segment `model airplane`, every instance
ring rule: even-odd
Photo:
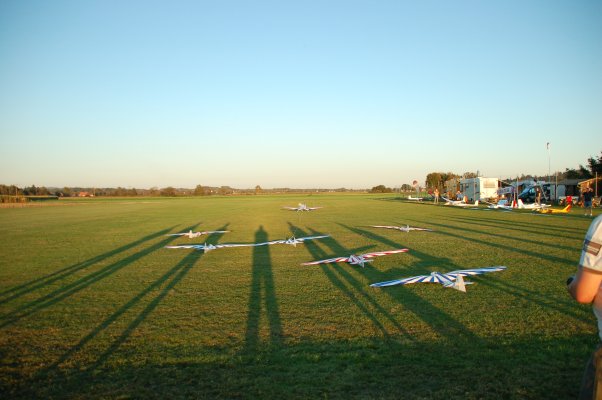
[[[312,265],[334,263],[342,262],[346,262],[352,265],[359,265],[364,268],[366,262],[371,262],[374,257],[407,252],[410,249],[395,249],[393,250],[367,253],[359,255],[351,255],[347,257],[340,257],[322,260],[304,263],[300,265]]]
[[[408,225],[404,226],[382,226],[372,225],[369,227],[378,228],[392,229],[399,230],[404,232],[415,231],[432,231],[432,229],[416,227],[412,227]]]
[[[407,198],[407,200],[416,201],[423,201],[423,198],[419,197],[414,197],[410,195]]]
[[[512,207],[506,204],[500,204],[498,203],[496,204],[485,201],[484,202],[488,204],[487,208],[490,209],[498,209],[510,211],[513,209]]]
[[[495,272],[505,270],[506,266],[494,266],[474,269],[458,270],[447,273],[433,272],[428,275],[423,275],[372,284],[369,286],[376,287],[381,287],[397,285],[402,285],[416,283],[437,283],[441,284],[445,287],[453,288],[465,292],[465,285],[474,283],[472,282],[465,282],[463,278],[465,276],[472,276],[490,272]]]
[[[566,207],[560,210],[556,209],[547,208],[537,209],[536,211],[543,214],[568,214],[570,211],[572,207],[572,203],[569,203]]]
[[[452,200],[445,197],[441,196],[446,202],[445,205],[457,206],[461,207],[478,206],[479,202],[477,199],[473,204],[465,202],[462,200]]]
[[[293,236],[293,237],[283,240],[277,240],[261,243],[256,245],[261,245],[282,244],[286,244],[293,245],[295,248],[297,244],[301,244],[308,240],[319,239],[329,237],[329,235],[321,235],[317,236],[312,236],[297,238]]]
[[[203,250],[205,253],[209,251],[221,248],[246,247],[258,246],[254,243],[248,244],[236,244],[234,243],[230,244],[226,243],[222,244],[214,244],[216,245],[210,244],[205,243],[203,244],[197,244],[179,245],[175,245],[165,246],[165,248],[174,249],[188,249]]]
[[[303,203],[299,203],[298,206],[299,207],[284,207],[282,208],[287,209],[293,211],[310,211],[322,208],[324,207],[307,207],[307,205]]]
[[[212,231],[194,232],[191,230],[188,232],[169,234],[165,235],[168,236],[185,236],[189,238],[195,238],[204,235],[208,234],[221,233],[226,233],[230,231]]]
[[[518,198],[518,208],[520,209],[537,210],[542,209],[549,208],[552,206],[545,204],[540,204],[534,203],[528,204],[524,204],[522,200]]]

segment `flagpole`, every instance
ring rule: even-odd
[[[550,142],[547,142],[547,146],[546,144],[548,155],[548,182],[550,190],[550,198],[551,196],[551,189],[550,172]]]

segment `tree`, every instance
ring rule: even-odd
[[[170,186],[162,189],[161,188],[160,195],[162,196],[171,197],[175,197],[176,195],[176,189]]]
[[[262,191],[262,189],[260,185],[257,185],[255,188],[255,194],[260,194]]]
[[[393,190],[390,188],[388,188],[383,185],[379,185],[374,187],[369,191],[372,193],[392,193]]]

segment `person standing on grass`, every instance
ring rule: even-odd
[[[592,201],[594,196],[593,189],[590,187],[586,187],[583,192],[583,199],[585,211],[585,215],[588,215],[588,208],[589,210],[589,216],[592,216]]]
[[[602,397],[602,381],[595,385],[596,369],[598,367],[602,368],[602,250],[602,214],[593,220],[586,234],[576,275],[569,277],[567,281],[567,288],[571,296],[580,303],[593,305],[593,311],[597,319],[600,341],[587,364],[582,381],[580,392],[579,399],[592,399],[597,385],[601,388],[597,395]]]
[[[435,188],[433,195],[434,197],[434,204],[438,204],[439,196],[439,192],[438,188]]]

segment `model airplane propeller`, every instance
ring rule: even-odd
[[[372,258],[391,254],[404,253],[408,251],[408,249],[395,249],[393,250],[367,253],[358,255],[351,255],[347,257],[339,257],[328,259],[309,262],[300,265],[312,265],[334,263],[342,262],[346,262],[352,265],[359,265],[364,268],[365,263],[373,261]]]
[[[282,207],[285,209],[293,211],[310,211],[322,208],[324,207],[309,207],[305,204],[304,203],[300,203],[299,202],[298,207]]]
[[[283,240],[276,240],[263,243],[257,245],[262,245],[267,244],[265,245],[278,244],[284,244],[293,245],[295,248],[297,244],[301,244],[308,240],[319,239],[329,237],[329,235],[321,235],[317,236],[312,236],[297,238],[293,236],[293,237]]]
[[[185,236],[189,238],[195,238],[203,235],[219,233],[226,233],[230,231],[210,231],[194,232],[191,230],[188,232],[169,234],[165,235],[168,236]]]
[[[415,231],[432,231],[432,229],[416,227],[412,227],[408,225],[404,226],[388,226],[372,225],[369,227],[378,228],[392,229],[399,230],[404,232]]]
[[[369,286],[376,287],[381,287],[397,285],[402,285],[416,283],[437,283],[441,284],[445,287],[453,288],[465,292],[465,285],[474,283],[472,282],[465,282],[463,278],[465,276],[470,276],[482,274],[490,272],[495,272],[505,270],[506,266],[495,266],[493,267],[487,267],[472,269],[458,270],[447,273],[433,272],[428,275],[423,275],[372,284]]]

